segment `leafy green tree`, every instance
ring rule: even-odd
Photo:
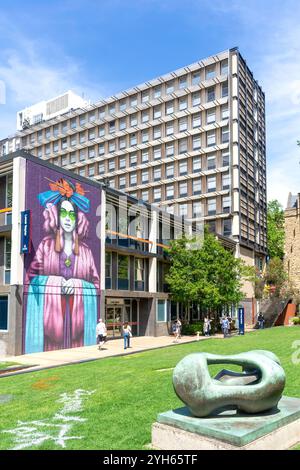
[[[206,231],[203,243],[200,249],[189,250],[189,246],[196,240],[189,240],[185,238],[171,242],[169,253],[170,254],[171,266],[165,281],[169,284],[171,294],[175,300],[185,303],[194,302],[201,305],[209,311],[217,313],[224,307],[229,307],[232,305],[237,305],[244,296],[241,290],[242,282],[242,277],[246,274],[245,265],[240,259],[235,258],[233,254],[222,246],[215,236]]]
[[[266,270],[264,277],[266,284],[273,287],[273,291],[274,295],[279,296],[281,295],[281,291],[287,281],[287,275],[285,271],[283,262],[280,258],[276,257],[271,259],[268,264]]]
[[[267,216],[267,235],[268,251],[271,258],[278,258],[283,259],[284,255],[284,211],[281,205],[278,200],[273,200],[268,203]]]

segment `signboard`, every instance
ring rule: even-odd
[[[124,299],[114,298],[107,298],[106,301],[107,305],[111,305],[112,306],[114,305],[119,306],[124,305]]]
[[[30,244],[31,240],[30,233],[30,210],[26,210],[21,212],[21,242],[20,253],[22,254],[26,253],[30,253]]]
[[[244,307],[239,307],[238,309],[238,313],[239,329],[239,333],[240,335],[244,335]]]

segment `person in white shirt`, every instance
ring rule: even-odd
[[[124,345],[124,349],[130,348],[130,339],[132,336],[131,328],[127,321],[123,325],[123,329]]]
[[[102,319],[100,318],[97,324],[96,329],[96,333],[97,343],[99,346],[98,348],[100,351],[102,346],[106,340],[107,332],[106,326]]]
[[[211,327],[210,323],[211,323],[210,319],[207,317],[204,318],[204,323],[203,327],[205,336],[210,336],[210,331]]]

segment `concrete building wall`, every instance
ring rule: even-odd
[[[255,324],[256,312],[256,303],[255,303],[253,298],[246,298],[239,304],[244,307],[245,323],[247,325],[251,325]]]
[[[255,259],[254,252],[251,250],[241,246],[239,248],[239,257],[244,261],[247,266],[251,266],[254,267],[255,265]],[[255,296],[253,284],[249,281],[244,280],[243,285],[243,289],[242,289],[246,299],[251,298],[251,299]]]
[[[17,355],[22,354],[22,304],[23,290],[22,286],[11,286],[0,286],[0,295],[8,295],[8,327],[7,331],[0,330],[0,355]]]

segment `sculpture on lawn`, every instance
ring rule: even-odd
[[[269,351],[261,350],[255,350],[234,355],[225,356],[206,353],[197,353],[191,354],[182,359],[176,366],[173,373],[173,383],[176,394],[187,406],[193,415],[197,417],[205,417],[218,410],[225,407],[234,407],[246,413],[253,414],[269,410],[277,406],[285,386],[285,373],[276,355]],[[212,364],[234,364],[242,367],[242,372],[236,372],[229,370],[223,369],[212,379],[207,366]]]

